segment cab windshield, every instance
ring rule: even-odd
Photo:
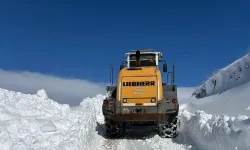
[[[155,55],[156,54],[141,54],[140,57],[140,66],[156,66]],[[130,55],[130,67],[136,67],[136,56],[137,55],[134,54]]]

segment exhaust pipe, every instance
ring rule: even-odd
[[[140,67],[140,51],[138,49],[136,52],[136,67]]]

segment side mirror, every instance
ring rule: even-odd
[[[120,70],[124,68],[124,65],[122,63],[120,66]]]
[[[167,72],[167,64],[163,64],[163,72]]]

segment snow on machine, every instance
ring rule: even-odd
[[[174,84],[175,74],[175,67],[173,64],[172,72],[167,72],[167,65],[165,60],[162,60],[162,53],[151,50],[133,50],[125,54],[126,60],[121,63],[116,86],[113,83],[113,66],[110,67],[111,76],[110,77],[110,85],[106,86],[107,96],[103,101],[102,110],[105,120],[105,126],[107,137],[121,137],[126,131],[126,129],[132,126],[138,126],[139,128],[143,126],[152,127],[156,127],[160,136],[164,138],[172,138],[177,136],[178,131],[179,119],[178,120],[179,105],[177,95],[177,85]],[[159,67],[158,68],[160,62],[163,62],[163,72],[166,73],[166,82],[163,84],[162,77]],[[168,85],[168,79],[170,73],[171,77],[171,84]]]

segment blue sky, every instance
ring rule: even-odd
[[[5,0],[0,2],[0,53],[0,68],[7,70],[22,70],[64,77],[71,77],[99,82],[109,82],[109,64],[111,63],[115,66],[115,75],[119,69],[120,62],[125,59],[124,53],[132,49],[149,48],[163,52],[165,58],[169,64],[176,63],[176,83],[180,86],[196,86],[202,83],[212,72],[225,66],[247,53],[250,37],[249,3],[245,0],[239,1],[170,1],[103,1],[99,0],[89,1],[66,1],[62,0],[54,1],[9,1]]]

